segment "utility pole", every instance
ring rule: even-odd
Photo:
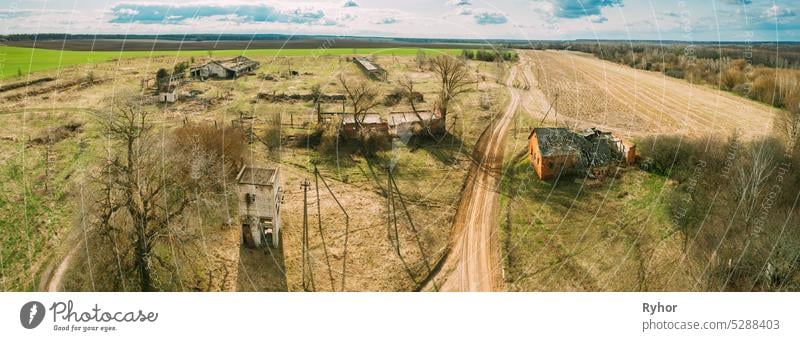
[[[302,286],[305,291],[310,291],[308,285],[309,283],[313,289],[313,275],[311,275],[308,282],[306,281],[307,273],[311,274],[312,270],[310,264],[308,254],[308,226],[307,193],[309,186],[310,188],[310,183],[307,179],[302,182],[301,186],[304,191],[304,206],[303,221],[302,244]]]
[[[322,228],[321,219],[321,203],[319,189],[319,179],[321,175],[318,170],[316,164],[314,164],[315,182],[316,194],[317,198],[318,232],[319,232],[323,247],[323,250],[325,254],[325,259],[329,274],[331,285],[331,291],[335,291],[334,279],[332,274],[332,270],[330,264],[327,248]]]
[[[557,114],[558,116],[558,103],[559,93],[556,93],[555,98],[555,126],[558,127]]]
[[[316,104],[317,122],[317,124],[321,124],[322,123],[321,112],[321,105],[318,99],[315,104]]]
[[[386,198],[387,200],[387,239],[391,242],[392,239],[391,234],[392,219],[391,202],[392,198],[391,197],[391,178],[390,180],[391,169],[389,165],[386,166],[387,176]]]

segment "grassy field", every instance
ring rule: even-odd
[[[307,178],[313,182],[312,161],[318,161],[317,167],[351,216],[346,259],[344,250],[347,225],[333,197],[322,186],[320,207],[323,233],[318,230],[315,191],[311,188],[309,209],[312,226],[310,253],[316,261],[310,266],[317,280],[315,290],[340,290],[346,261],[346,290],[386,291],[413,290],[427,271],[405,212],[398,214],[402,261],[387,237],[386,180],[385,164],[394,163],[394,176],[430,262],[441,254],[449,234],[453,216],[475,141],[506,100],[507,90],[496,81],[497,64],[471,61],[469,67],[479,73],[481,81],[473,91],[461,97],[448,118],[448,137],[434,141],[398,140],[374,157],[366,158],[343,141],[339,154],[305,146],[304,138],[315,130],[316,119],[311,102],[257,100],[257,93],[305,94],[318,84],[326,95],[342,93],[336,77],[341,73],[355,79],[364,77],[357,67],[339,55],[353,53],[352,49],[325,50],[319,59],[312,50],[257,50],[262,55],[249,55],[262,64],[256,74],[234,80],[187,81],[180,84],[180,92],[198,91],[195,97],[183,96],[178,102],[166,106],[156,103],[151,91],[144,91],[145,109],[154,114],[160,136],[165,136],[185,122],[228,125],[242,113],[252,114],[255,134],[260,139],[277,128],[284,140],[280,147],[268,147],[258,142],[249,145],[246,157],[256,164],[281,165],[285,203],[282,207],[283,249],[273,255],[257,250],[239,249],[237,230],[220,228],[226,215],[222,204],[209,205],[215,210],[193,207],[191,212],[206,211],[196,223],[207,241],[193,261],[179,260],[180,270],[158,272],[160,290],[253,290],[264,291],[301,290],[301,230],[303,218],[303,192],[299,184]],[[83,237],[79,218],[81,182],[97,168],[105,142],[97,134],[97,124],[90,113],[102,112],[116,94],[142,93],[141,80],[155,73],[158,68],[171,68],[175,62],[190,61],[189,55],[199,56],[198,62],[208,58],[206,51],[194,51],[177,58],[167,52],[129,52],[123,61],[112,61],[119,53],[102,52],[106,61],[60,68],[57,81],[7,91],[0,105],[0,229],[3,233],[0,266],[3,290],[37,290],[68,251],[76,250],[61,283],[64,290],[131,290],[112,286],[116,267],[106,269],[98,265],[109,259],[96,247],[102,240],[95,238],[91,223],[87,223],[89,246],[72,247],[73,236]],[[389,81],[372,83],[383,97],[396,90],[400,77],[412,77],[425,101],[416,103],[419,108],[430,109],[437,98],[436,76],[426,68],[419,68],[415,60],[417,49],[358,49],[355,53],[376,53],[370,58],[389,72]],[[44,173],[45,146],[28,142],[31,138],[73,119],[86,123],[83,130],[55,144],[49,176]],[[60,84],[83,79],[90,71],[99,82],[93,85],[59,88]],[[407,110],[408,103],[382,104],[374,112],[385,115],[394,110]],[[71,62],[85,64],[89,52],[64,52],[72,56],[84,56]],[[52,75],[55,69],[33,72],[31,79]],[[339,110],[340,103],[323,103],[323,111]],[[33,56],[39,58],[39,52],[55,52],[48,57],[58,61],[60,52],[37,50]],[[159,252],[160,256],[172,265],[172,252]],[[20,49],[29,53],[16,56],[30,59],[32,50]],[[49,180],[49,192],[43,192],[44,179]],[[336,285],[331,287],[329,262]],[[90,258],[93,276],[87,276]],[[412,269],[415,279],[408,275],[406,267]],[[215,51],[214,55],[239,53]],[[35,95],[15,96],[33,91]],[[439,52],[427,51],[429,57]],[[288,74],[290,68],[299,74]]]
[[[415,55],[419,49],[415,48],[363,48],[359,49],[343,48],[317,49],[264,49],[242,50],[188,51],[67,51],[0,46],[0,79],[5,79],[40,71],[52,70],[76,65],[100,63],[122,58],[181,57],[208,57],[210,52],[213,57],[225,57],[241,55],[252,57],[275,56],[311,56],[334,55],[369,54],[402,56]],[[446,53],[455,55],[459,53],[458,49],[437,50],[423,49],[428,53]]]
[[[691,288],[691,278],[675,260],[681,258],[680,238],[672,226],[664,196],[675,188],[666,178],[631,168],[621,170],[617,178],[611,178],[601,182],[580,177],[566,177],[557,182],[539,181],[524,155],[507,164],[503,187],[502,211],[499,218],[501,229],[501,247],[508,289],[516,291],[642,291],[687,290]]]

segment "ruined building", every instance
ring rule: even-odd
[[[260,168],[248,166],[244,166],[237,175],[239,216],[241,224],[243,243],[249,247],[260,247],[265,246],[278,247],[280,242],[280,214],[281,198],[280,175],[279,170],[275,168]]]
[[[596,167],[617,163],[624,163],[630,166],[636,162],[636,148],[634,144],[609,132],[604,132],[593,128],[579,133],[566,128],[551,127],[547,128],[534,128],[529,137],[528,152],[531,163],[539,178],[544,180],[563,175],[576,173],[590,170]]]
[[[203,79],[214,78],[234,79],[246,74],[254,71],[259,68],[260,63],[243,56],[240,56],[225,60],[217,60],[211,61],[201,66],[195,67],[190,69],[190,73],[192,77]]]

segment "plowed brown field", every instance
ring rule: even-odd
[[[660,133],[679,133],[695,135],[711,132],[727,133],[738,128],[744,136],[755,136],[769,133],[774,114],[779,110],[708,86],[692,84],[683,80],[672,78],[657,72],[644,71],[605,61],[584,53],[557,51],[525,51],[533,62],[532,70],[542,91],[552,103],[558,93],[557,109],[560,116],[566,116],[574,120],[610,128],[633,135]]]

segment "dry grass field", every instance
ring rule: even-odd
[[[758,136],[769,132],[777,109],[727,92],[669,77],[657,72],[644,71],[601,60],[585,53],[557,51],[525,51],[534,64],[532,70],[542,91],[551,102],[558,96],[557,106],[559,114],[576,120],[607,127],[631,135],[663,133],[677,133],[695,135],[712,132],[728,134],[736,128],[745,136]]]
[[[508,94],[494,79],[501,73],[493,63],[470,62],[481,79],[475,90],[460,98],[447,123],[450,134],[439,140],[394,140],[392,148],[367,159],[343,143],[340,154],[321,153],[302,142],[313,130],[316,120],[310,101],[269,102],[257,99],[257,93],[307,94],[316,83],[326,95],[342,93],[336,78],[341,73],[360,79],[365,76],[342,55],[277,57],[266,55],[253,57],[263,65],[255,74],[231,80],[188,81],[177,86],[180,93],[196,90],[196,97],[183,96],[176,104],[157,104],[151,90],[142,91],[141,80],[188,58],[163,57],[135,58],[75,66],[30,75],[31,79],[52,75],[56,80],[2,93],[0,105],[0,185],[0,207],[3,233],[2,266],[5,275],[4,290],[34,290],[46,287],[54,276],[60,277],[59,290],[124,290],[95,283],[89,277],[93,252],[93,227],[80,219],[81,188],[91,185],[89,179],[102,163],[106,142],[95,119],[107,111],[114,96],[143,93],[145,108],[154,115],[158,136],[166,139],[174,129],[188,123],[227,126],[242,115],[255,117],[250,123],[257,139],[248,147],[247,156],[255,164],[280,166],[283,176],[283,247],[274,254],[238,248],[235,204],[222,199],[232,194],[233,184],[227,183],[227,193],[216,193],[213,201],[228,204],[193,207],[189,223],[203,239],[197,242],[198,256],[185,260],[193,266],[177,263],[173,274],[160,274],[164,290],[302,290],[301,232],[303,213],[301,182],[308,178],[312,183],[309,193],[310,244],[315,290],[413,290],[427,274],[427,266],[442,255],[474,143],[505,101]],[[434,73],[417,67],[414,57],[386,54],[371,57],[390,72],[388,82],[375,82],[382,96],[394,90],[401,74],[413,78],[425,100],[417,106],[430,109],[436,97]],[[387,237],[386,180],[385,164],[394,163],[394,177],[419,235],[421,249],[406,217],[398,218],[402,260],[397,256]],[[350,215],[349,227],[328,190],[320,184],[321,234],[318,225],[313,163],[317,163],[322,175]],[[30,142],[49,129],[55,129],[71,121],[81,122],[81,129],[70,132],[50,147]],[[280,145],[271,147],[259,141],[277,126],[281,137]],[[377,113],[409,109],[405,103],[376,107]],[[323,110],[338,110],[339,105],[327,103]],[[70,259],[62,275],[63,259]],[[81,81],[91,75],[93,83]],[[345,235],[348,239],[345,264]],[[225,227],[230,218],[234,227]]]
[[[499,247],[501,251],[506,289],[522,291],[687,291],[703,288],[703,270],[711,264],[708,257],[684,252],[684,238],[675,224],[674,212],[670,210],[670,198],[687,186],[671,178],[632,167],[619,169],[617,175],[598,180],[583,176],[570,176],[554,181],[539,181],[527,157],[527,137],[531,127],[555,125],[553,111],[543,123],[542,118],[558,92],[558,125],[579,128],[598,127],[638,139],[649,135],[720,136],[724,141],[735,128],[745,137],[752,138],[771,132],[772,118],[777,109],[718,90],[600,60],[586,54],[558,51],[524,51],[520,67],[529,67],[527,79],[523,71],[516,83],[530,85],[530,89],[523,92],[522,110],[517,116],[512,131],[506,138],[506,159],[501,190],[501,211],[497,218]]]

